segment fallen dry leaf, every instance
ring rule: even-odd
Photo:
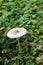
[[[25,48],[27,52],[29,50],[29,46],[33,46],[31,47],[36,46],[38,49],[39,51],[42,47],[42,45],[41,44],[33,43],[35,42],[30,43],[26,38],[25,43]]]
[[[27,22],[29,23],[28,24],[35,22],[35,20],[31,20]]]
[[[37,48],[40,49],[43,47],[41,46],[43,45],[39,44],[33,42],[28,45],[33,46],[39,47]]]
[[[39,52],[39,58],[42,54],[43,56],[43,52]]]
[[[36,58],[35,60],[37,64],[43,63],[43,55],[41,55],[41,56]]]
[[[0,31],[4,29],[6,27],[2,26],[4,27],[0,27]]]
[[[13,65],[17,65],[15,62]]]
[[[29,49],[29,43],[27,39],[25,41],[25,48],[27,52]]]

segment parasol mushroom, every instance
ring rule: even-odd
[[[12,38],[16,38],[18,42],[19,50],[20,51],[21,46],[20,45],[19,38],[24,35],[25,35],[27,31],[26,30],[25,28],[15,28],[11,29],[7,34],[7,37]]]

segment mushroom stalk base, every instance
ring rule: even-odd
[[[19,50],[19,52],[21,48],[19,38],[17,38]]]

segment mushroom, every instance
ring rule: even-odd
[[[19,28],[14,28],[10,30],[7,34],[7,37],[12,38],[16,38],[18,42],[19,50],[20,52],[20,48],[21,48],[19,40],[21,36],[25,35],[26,33],[27,32],[25,28],[21,28],[17,27]]]

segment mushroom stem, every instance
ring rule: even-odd
[[[19,38],[17,38],[19,50],[19,52],[21,48]]]

